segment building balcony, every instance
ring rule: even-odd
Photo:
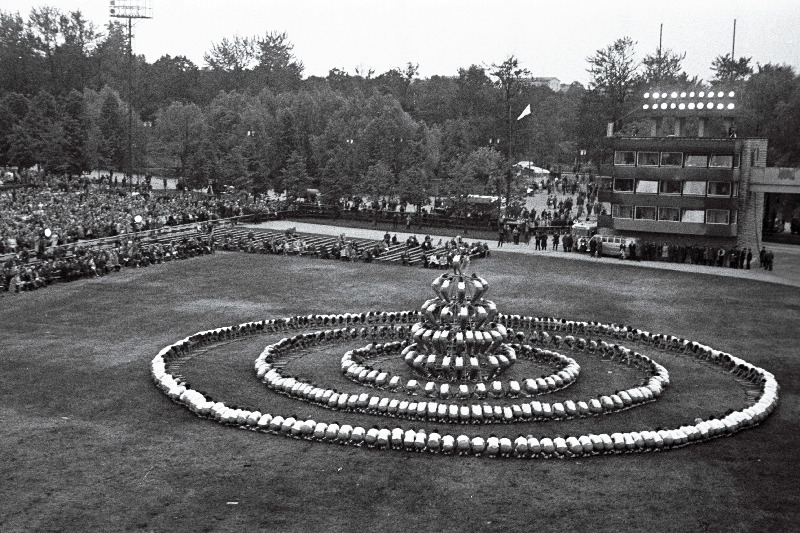
[[[618,178],[628,178],[650,180],[702,181],[738,181],[740,177],[740,171],[738,167],[733,169],[727,168],[673,167],[656,167],[634,166],[604,164],[600,166],[600,174],[604,176],[610,176]]]
[[[631,232],[670,235],[688,235],[716,237],[737,237],[737,224],[711,224],[646,220],[616,219],[606,215],[600,215],[598,219],[598,227],[611,229],[617,232]]]
[[[713,153],[733,152],[740,147],[744,138],[682,137],[621,137],[612,139],[612,145],[615,150],[646,151],[664,151],[689,152],[701,150]]]
[[[598,193],[598,201],[621,205],[667,207],[675,207],[687,209],[720,209],[737,210],[739,205],[739,197],[689,196],[685,195],[624,193],[602,190]]]

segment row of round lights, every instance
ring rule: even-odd
[[[689,92],[682,92],[679,94],[676,90],[671,93],[662,93],[656,92],[650,93],[648,92],[643,94],[645,99],[649,98],[656,99],[669,97],[674,99],[679,97],[684,98],[688,97],[693,99],[696,95],[699,98],[709,97],[710,98],[717,97],[721,98],[725,96],[724,91],[719,91],[715,93],[714,91],[708,91],[708,93],[701,91],[697,94],[693,91]],[[730,91],[727,96],[733,98],[735,95],[735,91]]]
[[[696,109],[700,110],[704,109],[712,110],[714,109],[721,110],[725,109],[732,110],[736,107],[734,103],[728,103],[727,106],[725,104],[721,103],[714,104],[714,102],[705,103],[701,102],[696,103],[692,102],[687,104],[685,103],[669,103],[664,102],[660,104],[643,104],[642,109],[647,110],[649,109],[656,110],[676,109],[683,110],[687,109],[692,110]]]

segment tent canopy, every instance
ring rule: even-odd
[[[497,196],[479,195],[473,195],[471,194],[466,197],[465,201],[468,203],[477,204],[490,204],[495,202],[499,199]]]
[[[532,161],[520,161],[513,166],[527,170],[535,174],[549,174],[550,172],[546,169],[539,167],[535,166]]]

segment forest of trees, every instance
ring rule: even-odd
[[[27,168],[37,165],[46,172],[74,175],[87,170],[152,172],[185,179],[190,186],[204,186],[210,182],[250,190],[278,189],[297,194],[312,186],[333,198],[357,192],[369,196],[392,196],[415,204],[434,194],[507,193],[512,175],[508,162],[530,160],[541,166],[562,165],[571,171],[579,149],[587,150],[586,163],[599,160],[608,121],[623,133],[635,127],[640,95],[650,87],[735,86],[742,96],[737,135],[769,138],[768,165],[800,167],[800,76],[788,65],[751,65],[749,58],[716,57],[711,81],[689,78],[681,67],[685,54],[659,49],[637,60],[636,43],[626,36],[587,55],[587,67],[591,77],[589,87],[573,84],[564,92],[528,84],[531,74],[512,56],[490,65],[469,64],[453,74],[420,78],[414,62],[382,73],[331,69],[326,77],[304,76],[304,69],[285,33],[271,32],[252,37],[232,36],[212,45],[200,67],[184,57],[164,56],[149,64],[142,56],[132,57],[133,93],[128,96],[128,57],[126,28],[117,22],[98,28],[77,11],[66,13],[51,7],[34,8],[27,17],[0,10],[0,166]],[[133,161],[129,162],[128,109],[134,116],[131,134]],[[532,114],[517,123],[516,115],[530,103]]]

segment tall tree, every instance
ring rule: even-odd
[[[59,42],[59,20],[62,14],[57,8],[45,7],[32,9],[29,18],[29,28],[34,45],[35,53],[41,58],[44,68],[37,69],[42,75],[38,86],[57,95],[58,85],[58,66],[55,59],[55,55]]]
[[[615,123],[623,116],[626,104],[635,86],[637,79],[637,72],[639,65],[636,61],[634,49],[635,43],[631,38],[626,36],[617,40],[613,43],[602,49],[597,50],[594,56],[587,58],[590,66],[587,70],[591,74],[590,89],[601,93],[608,104],[608,110],[611,120]]]
[[[105,34],[101,34],[97,43],[91,54],[91,59],[93,63],[93,85],[98,91],[107,85],[122,95],[127,85],[128,48],[127,43],[127,30],[120,21],[109,21],[105,28]]]
[[[98,163],[102,169],[108,170],[113,175],[113,171],[123,171],[126,159],[126,127],[121,110],[118,96],[109,89],[103,98],[100,111],[99,122],[100,137],[98,149]]]
[[[518,59],[511,54],[502,64],[492,64],[491,75],[496,78],[495,85],[502,91],[504,106],[504,125],[506,129],[505,154],[508,165],[507,175],[505,179],[506,185],[505,189],[507,205],[511,204],[511,187],[513,178],[510,166],[513,158],[513,127],[511,110],[512,100],[522,89],[522,77],[531,74],[527,69],[519,67]]]
[[[59,37],[60,43],[56,46],[53,59],[57,66],[56,70],[57,76],[56,81],[61,92],[65,92],[72,89],[80,91],[87,85],[86,81],[92,78],[90,55],[98,44],[99,35],[93,23],[85,19],[82,13],[78,10],[65,14],[61,14],[58,19]]]
[[[298,151],[293,151],[288,160],[285,168],[281,173],[281,187],[285,190],[290,198],[298,198],[303,196],[311,184],[306,169],[306,161]]]
[[[378,201],[382,198],[394,198],[396,191],[394,175],[388,165],[384,161],[379,161],[369,167],[360,184],[359,190],[371,201]]]
[[[401,203],[409,203],[417,206],[418,210],[429,201],[431,195],[429,177],[427,172],[423,167],[415,165],[404,170],[399,177],[397,191],[398,197]]]
[[[256,80],[259,85],[268,87],[276,92],[280,92],[297,89],[300,85],[304,68],[303,63],[295,58],[292,52],[294,46],[288,41],[286,32],[269,32],[263,37],[254,37],[254,45],[257,62],[254,69]]]
[[[24,96],[15,92],[11,92],[4,95],[0,100],[0,166],[6,166],[10,164],[9,156],[9,152],[11,137],[14,127],[24,120],[29,108],[30,104],[29,100]]]
[[[34,53],[34,43],[23,19],[18,13],[7,13],[0,10],[0,94],[11,92],[18,92],[24,94],[34,93],[37,89],[35,76],[36,60]]]
[[[61,119],[60,112],[55,98],[49,93],[41,91],[31,100],[29,108],[23,120],[14,127],[10,140],[9,155],[12,162],[22,168],[29,168],[37,163],[43,165],[46,170],[51,170],[61,164],[54,159],[60,155],[60,147],[64,142],[58,135]]]
[[[154,116],[157,111],[175,101],[186,102],[193,102],[203,106],[216,95],[203,96],[199,83],[201,75],[197,66],[184,56],[176,56],[164,55],[151,65],[143,65],[143,73],[140,78],[143,86],[140,90],[145,95],[143,117]]]
[[[679,82],[682,78],[685,79],[687,75],[683,71],[682,63],[686,56],[685,52],[680,54],[668,49],[666,51],[659,48],[655,53],[646,55],[642,61],[644,71],[642,74],[642,80],[644,84],[656,86],[660,84],[673,84]]]
[[[728,84],[746,80],[754,72],[750,64],[751,58],[741,57],[737,60],[733,59],[729,53],[722,56],[718,56],[712,61],[711,70],[715,72],[712,84]]]
[[[800,166],[800,78],[790,65],[758,65],[758,70],[743,84],[742,113],[737,125],[740,132],[746,136],[766,137],[768,142],[767,164],[778,166]]]
[[[235,90],[243,92],[247,85],[247,73],[251,71],[257,62],[257,46],[253,38],[243,37],[236,34],[232,39],[224,38],[218,43],[213,43],[210,51],[204,54],[204,60],[211,70],[221,75],[222,83],[221,90]]]
[[[89,170],[89,156],[87,147],[89,134],[89,124],[83,96],[78,92],[73,90],[62,98],[61,107],[64,148],[64,159],[61,170],[68,175],[78,175]]]
[[[461,118],[461,117],[482,119],[495,114],[494,91],[491,80],[486,73],[486,69],[477,65],[471,65],[468,69],[459,68],[457,82],[458,90],[457,97],[460,105],[456,111],[457,115],[451,118]]]

